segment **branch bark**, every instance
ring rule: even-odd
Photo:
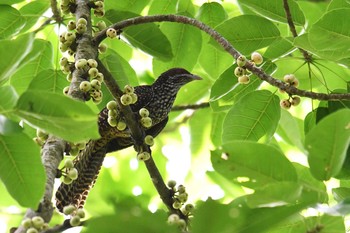
[[[180,15],[164,15],[142,16],[124,20],[112,25],[111,27],[117,30],[120,30],[127,27],[146,23],[161,22],[175,22],[192,25],[192,26],[196,27],[205,32],[221,45],[228,53],[236,59],[241,55],[227,40],[216,31],[203,23],[195,19]],[[303,90],[298,89],[294,87],[290,87],[280,80],[274,78],[266,73],[260,68],[255,66],[255,64],[251,62],[247,62],[245,67],[261,79],[269,83],[269,84],[285,91],[291,95],[295,95],[302,96],[314,99],[323,100],[333,101],[338,100],[350,100],[350,93],[344,94],[331,94],[319,93]],[[96,35],[94,39],[95,43],[98,44],[104,39],[106,38],[106,34],[107,28]]]

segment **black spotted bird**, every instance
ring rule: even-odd
[[[64,206],[73,205],[78,208],[82,208],[89,192],[96,180],[106,153],[123,149],[132,146],[134,142],[128,129],[120,131],[110,126],[107,122],[108,111],[105,107],[99,114],[99,130],[101,138],[97,140],[90,140],[87,144],[85,149],[80,152],[74,161],[74,165],[78,172],[78,178],[70,184],[61,184],[56,193],[56,206],[61,213]],[[152,120],[152,126],[146,130],[146,134],[155,137],[160,133],[167,123],[168,117],[179,89],[184,85],[194,80],[200,80],[201,78],[192,74],[186,70],[181,68],[174,68],[162,73],[152,85],[143,85],[135,87],[134,92],[138,97],[138,101],[130,106],[136,117],[140,119],[138,112],[142,108],[146,108],[149,112],[149,116]]]

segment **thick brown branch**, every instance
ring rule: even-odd
[[[192,25],[192,26],[196,27],[205,32],[209,35],[216,41],[230,54],[236,59],[241,55],[228,41],[217,32],[208,26],[201,22],[195,19],[184,16],[178,15],[154,15],[152,16],[142,16],[124,20],[112,25],[113,29],[120,30],[130,26],[147,23],[168,21],[169,22],[175,22]],[[274,78],[266,73],[261,69],[257,67],[252,63],[248,62],[246,68],[256,75],[261,79],[278,88],[284,90],[291,95],[297,95],[307,97],[314,99],[325,100],[350,100],[350,94],[330,94],[318,93],[302,90],[292,87],[286,87],[284,82]],[[96,44],[99,44],[102,40],[106,38],[106,29],[97,34],[94,39]]]
[[[283,0],[284,9],[286,14],[287,22],[289,26],[289,28],[294,38],[298,36],[294,23],[292,17],[289,6],[288,1],[289,0]],[[311,62],[312,58],[312,56],[305,50],[301,48],[298,48],[301,53],[302,53],[304,57],[307,62]]]

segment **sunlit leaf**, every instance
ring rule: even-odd
[[[0,98],[0,114],[8,115],[9,112],[15,107],[18,97],[18,95],[12,86],[2,86],[4,87],[0,87],[0,91],[2,98]]]
[[[23,133],[14,133],[16,134],[5,135],[0,135],[0,176],[1,180],[5,185],[8,191],[17,202],[24,207],[29,207],[36,210],[44,192],[45,182],[45,174],[43,166],[41,162],[39,147],[28,136]]]
[[[6,5],[0,5],[0,39],[9,38],[17,33],[25,24],[25,19],[18,10],[10,6]]]
[[[97,116],[85,103],[77,101],[59,94],[42,91],[35,90],[31,91],[27,91],[20,96],[16,108],[17,114],[26,121],[32,125],[69,141],[77,142],[89,139],[94,139],[99,138],[97,123]]]
[[[224,144],[235,140],[247,140],[258,141],[261,137],[265,136],[270,139],[277,127],[280,116],[279,98],[272,93],[266,90],[260,90],[258,91],[250,92],[238,101],[230,110],[226,116],[223,126],[223,131],[222,140]]]
[[[28,89],[29,90],[39,90],[57,93],[62,93],[63,88],[68,85],[68,83],[64,74],[60,71],[49,69],[48,70],[44,70],[37,74],[30,83]]]
[[[225,10],[222,5],[216,2],[208,2],[201,5],[201,6],[198,11],[198,19],[204,23],[211,27],[215,27],[222,22],[227,18],[227,14]]]
[[[50,5],[50,2],[49,2],[45,0],[37,0],[35,1],[29,2],[29,3],[25,5],[19,10],[26,22],[25,26],[22,29],[22,31],[25,31],[29,29],[36,24],[39,18],[43,16],[41,15],[46,12]]]
[[[314,127],[310,130],[306,136],[305,143],[305,148],[309,151],[308,158],[311,171],[314,177],[321,180],[327,180],[339,173],[344,162],[346,153],[350,143],[350,109],[343,109],[329,115],[324,118]]]

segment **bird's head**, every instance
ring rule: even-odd
[[[192,74],[186,70],[182,68],[173,68],[161,74],[155,83],[162,85],[162,86],[167,85],[171,86],[175,89],[179,89],[184,85],[194,80],[201,80],[202,78],[196,75]]]

